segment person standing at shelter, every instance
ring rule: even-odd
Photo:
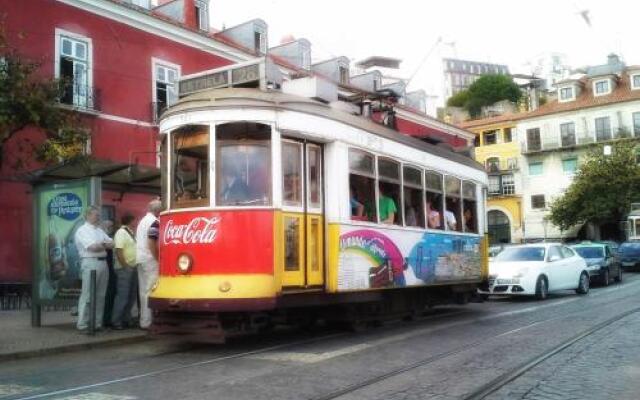
[[[132,326],[131,317],[131,309],[137,298],[138,282],[138,275],[136,267],[136,241],[133,229],[135,218],[131,213],[125,213],[121,219],[121,226],[116,233],[114,238],[115,246],[115,271],[117,278],[117,288],[111,321],[114,329],[119,330]]]
[[[96,304],[90,306],[95,307],[96,317],[96,329],[102,329],[105,298],[108,280],[108,274],[106,260],[106,250],[113,248],[113,242],[99,226],[100,216],[100,210],[94,206],[89,206],[85,215],[85,222],[76,232],[74,238],[80,259],[82,283],[81,293],[78,304],[78,315],[77,328],[82,331],[87,330],[89,323],[90,289],[91,271],[96,271]]]
[[[117,279],[114,267],[114,256],[112,248],[108,248],[106,251],[106,259],[108,274],[108,280],[105,298],[105,304],[103,316],[103,327],[111,327],[112,314],[116,293],[117,283]],[[106,219],[102,221],[101,226],[102,230],[111,238],[113,238],[114,230],[114,221]]]
[[[151,291],[158,278],[159,271],[158,256],[158,249],[159,223],[158,216],[162,208],[162,204],[160,200],[152,200],[148,206],[148,211],[138,225],[136,232],[136,258],[138,265],[138,277],[140,304],[140,328],[147,329],[151,325],[152,319],[151,311],[148,306],[148,299]]]

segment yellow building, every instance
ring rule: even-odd
[[[516,136],[516,122],[513,114],[485,119],[469,121],[460,124],[461,127],[476,134],[475,146],[475,157],[477,161],[485,165],[489,178],[487,209],[487,217],[489,237],[492,244],[503,243],[520,243],[523,236],[521,185],[520,172],[520,146]]]

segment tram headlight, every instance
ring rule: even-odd
[[[177,268],[180,272],[184,274],[188,273],[191,269],[193,264],[193,260],[191,256],[185,253],[181,253],[183,254],[180,254],[177,260]]]

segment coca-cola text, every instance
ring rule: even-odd
[[[207,218],[203,217],[194,217],[189,223],[177,225],[171,219],[167,221],[164,231],[163,243],[166,245],[171,244],[209,244],[214,242],[217,235],[220,218],[216,217]]]

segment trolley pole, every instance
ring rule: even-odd
[[[89,319],[89,324],[88,331],[89,335],[95,335],[96,323],[96,303],[97,299],[96,290],[96,270],[90,270],[90,296]]]

